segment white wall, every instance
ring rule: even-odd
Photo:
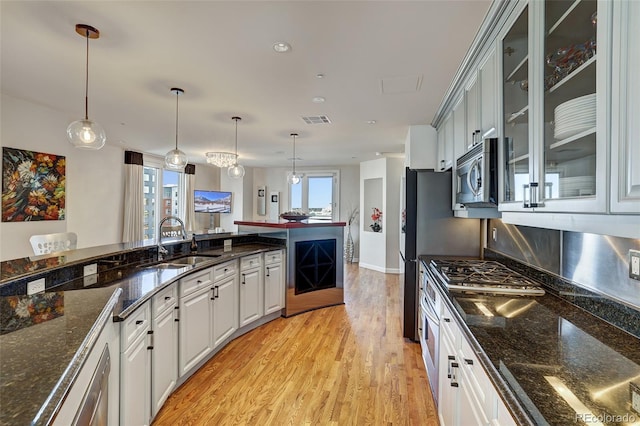
[[[66,128],[70,121],[67,115],[51,108],[2,94],[2,108],[0,116],[1,127],[0,136],[2,146],[62,155],[66,157],[66,219],[58,221],[16,222],[0,223],[0,260],[5,260],[29,256],[33,254],[29,241],[30,235],[60,232],[74,232],[78,234],[78,244],[79,248],[121,242],[124,163],[123,148],[109,143],[100,151],[91,151],[76,149],[66,141]]]
[[[271,191],[278,191],[280,194],[280,213],[284,212],[288,209],[289,201],[289,196],[286,178],[289,168],[254,168],[252,193],[252,209],[248,217],[254,220],[267,220],[269,216],[270,203],[268,198],[266,205],[266,216],[258,216],[256,202],[257,198],[257,187],[262,185],[266,186],[267,198]],[[317,167],[297,168],[297,172],[304,173],[307,171],[316,171],[339,170],[340,176],[340,198],[338,201],[339,221],[347,222],[350,208],[359,206],[360,191],[359,182],[360,169],[359,166],[344,166],[342,167]],[[357,225],[353,225],[351,229],[352,235],[356,249],[354,256],[354,260],[358,260],[359,237],[360,233]],[[346,226],[345,229],[345,238],[347,231]]]
[[[253,182],[253,169],[245,166],[245,177],[238,179],[233,179],[228,177],[227,173],[227,169],[220,169],[220,190],[232,192],[232,209],[231,213],[225,214],[220,213],[220,226],[227,232],[237,232],[238,226],[234,224],[234,221],[252,219],[251,211],[252,207],[251,195],[252,193],[251,189]]]
[[[0,117],[0,145],[4,147],[17,148],[66,156],[66,219],[59,221],[45,221],[0,223],[0,261],[34,255],[29,242],[30,235],[60,232],[75,232],[78,236],[78,248],[83,248],[121,242],[123,223],[124,165],[124,148],[113,141],[108,140],[106,145],[99,151],[75,149],[66,140],[66,127],[74,119],[52,108],[2,94]],[[218,189],[219,175],[216,169],[206,165],[196,165],[196,189]],[[196,214],[196,220],[204,229],[209,227],[209,216]]]
[[[361,245],[360,252],[360,266],[386,273],[400,273],[399,256],[399,236],[400,206],[401,200],[399,188],[405,161],[401,158],[381,158],[360,163],[360,205],[364,207],[360,214]],[[381,179],[382,183],[380,189],[381,193],[371,197],[378,203],[381,198],[381,203],[379,207],[382,211],[382,233],[370,232],[372,205],[366,198],[365,181],[370,179]]]

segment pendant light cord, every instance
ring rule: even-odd
[[[85,120],[88,120],[88,81],[89,51],[89,36],[90,34],[88,28],[86,31],[86,66],[85,71],[86,69],[85,82]]]
[[[179,93],[180,93],[177,89],[176,91],[176,145],[175,149],[178,150],[178,114],[179,108],[178,103]]]
[[[295,167],[296,153],[295,148],[296,136],[294,133],[293,138],[293,175],[295,175]]]

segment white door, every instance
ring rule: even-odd
[[[261,270],[259,267],[251,270],[242,271],[240,277],[240,327],[244,326],[258,319],[262,316],[263,306],[261,286]]]
[[[214,283],[214,317],[213,321],[214,341],[214,348],[220,344],[237,330],[238,326],[238,279],[236,274]]]
[[[213,350],[213,300],[213,290],[208,288],[204,288],[180,300],[179,320],[179,355],[179,374],[181,378],[186,373]]]
[[[151,351],[148,347],[148,334],[144,333],[139,336],[127,349],[122,355],[121,364],[121,424],[126,425],[150,425],[151,410],[150,408],[151,402]]]
[[[280,262],[275,264],[267,264],[265,267],[264,281],[265,285],[264,307],[265,315],[281,310],[284,306],[284,277],[282,265]]]
[[[175,314],[176,309],[170,308],[153,320],[152,328],[154,332],[153,337],[152,364],[152,418],[156,415],[168,397],[175,388],[178,377],[178,322],[176,321]]]

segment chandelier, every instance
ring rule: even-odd
[[[206,152],[206,159],[207,163],[211,164],[218,167],[223,168],[229,167],[233,165],[236,161],[237,156],[233,153],[227,152]]]

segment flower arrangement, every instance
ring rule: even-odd
[[[370,227],[373,231],[374,232],[381,232],[381,223],[380,223],[382,216],[382,211],[376,207],[375,207],[371,209],[373,210],[373,212],[371,216],[371,218],[373,222],[374,223],[370,225]]]

